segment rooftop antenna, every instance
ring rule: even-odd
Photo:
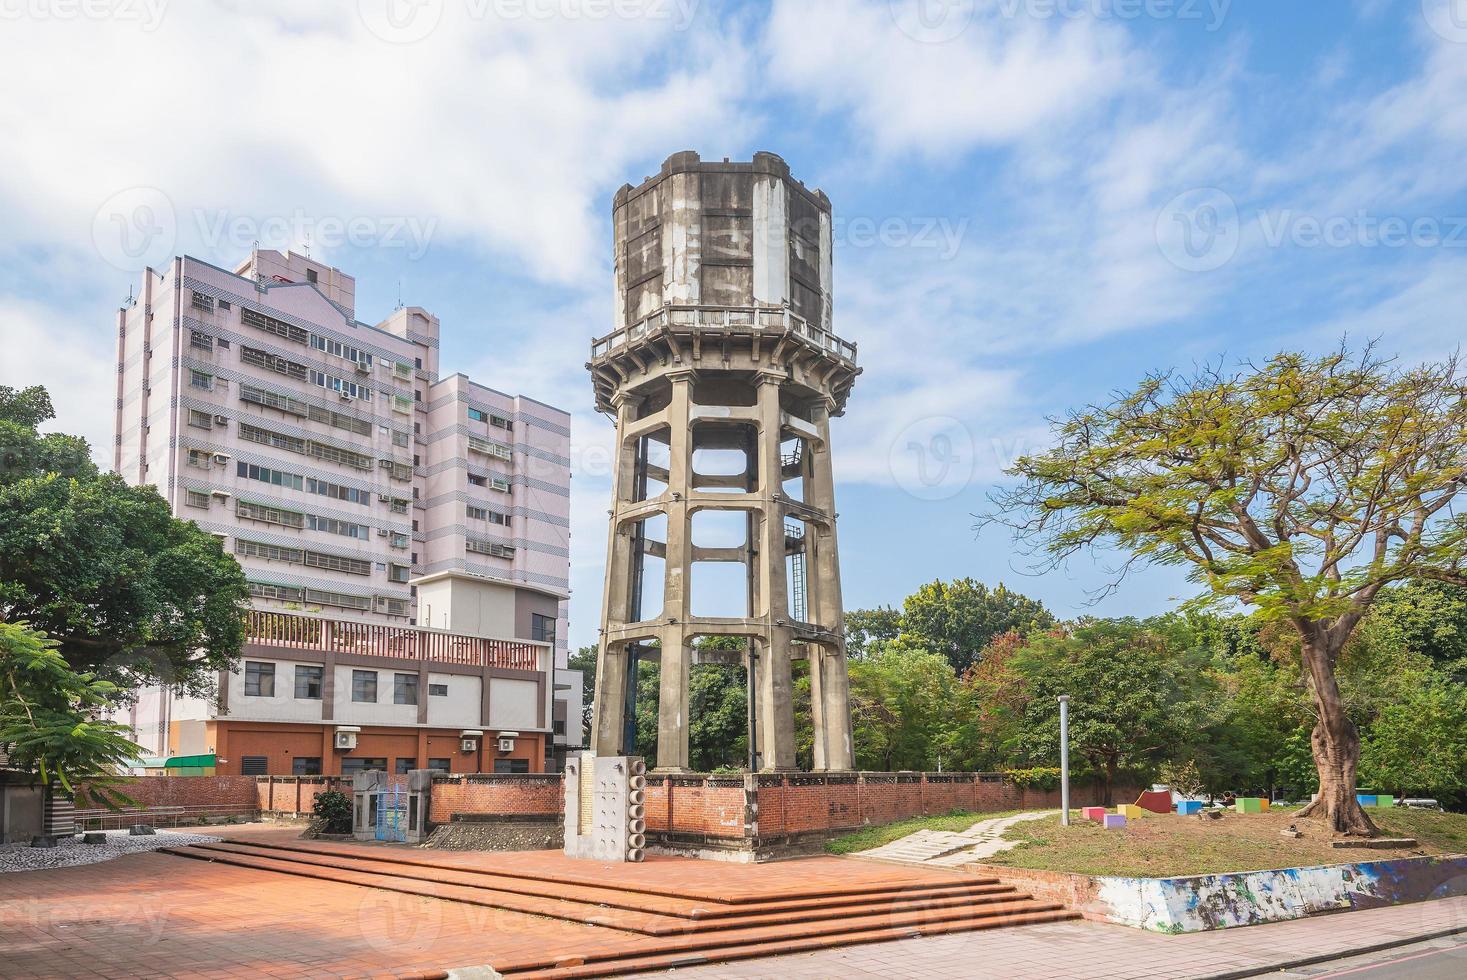
[[[403,308],[402,295],[401,287],[402,287],[401,279],[399,276],[398,283],[398,291],[397,304],[395,309],[399,310]]]
[[[304,240],[304,253],[306,258],[310,259],[310,237],[308,233]]]

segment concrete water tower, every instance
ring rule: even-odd
[[[593,343],[591,362],[597,408],[616,420],[615,473],[592,736],[597,755],[635,755],[635,679],[638,660],[660,660],[658,769],[688,768],[689,676],[694,662],[742,662],[749,671],[751,731],[757,769],[795,768],[792,660],[810,661],[815,770],[847,770],[853,765],[828,420],[840,415],[858,372],[855,346],[831,332],[831,202],[793,178],[780,156],[757,152],[751,162],[704,162],[689,150],[669,156],[658,174],[614,197],[615,330]],[[735,637],[723,650],[694,649],[702,638]]]

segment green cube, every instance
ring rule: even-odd
[[[1262,798],[1237,798],[1235,801],[1235,812],[1242,813],[1262,813],[1263,803]]]
[[[1390,795],[1377,795],[1375,798],[1375,806],[1381,808],[1388,808],[1394,806],[1394,797]]]

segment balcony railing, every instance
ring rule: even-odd
[[[247,642],[268,647],[411,659],[440,663],[525,670],[546,670],[550,646],[521,640],[509,640],[474,636],[433,629],[352,621],[262,610],[250,610],[247,620]]]
[[[787,307],[721,307],[668,305],[629,327],[593,341],[592,348],[593,361],[615,354],[653,331],[670,326],[676,331],[683,332],[695,329],[712,333],[758,333],[779,334],[789,332],[802,341],[853,365],[858,357],[856,345],[816,326],[794,313]]]

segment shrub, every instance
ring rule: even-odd
[[[1034,767],[1036,768],[1005,770],[1004,775],[1019,788],[1029,788],[1047,791],[1055,789],[1059,786],[1061,770],[1056,767]]]
[[[323,822],[321,833],[350,833],[352,829],[352,811],[353,807],[351,797],[339,791],[327,791],[317,795],[313,805],[313,814]]]

